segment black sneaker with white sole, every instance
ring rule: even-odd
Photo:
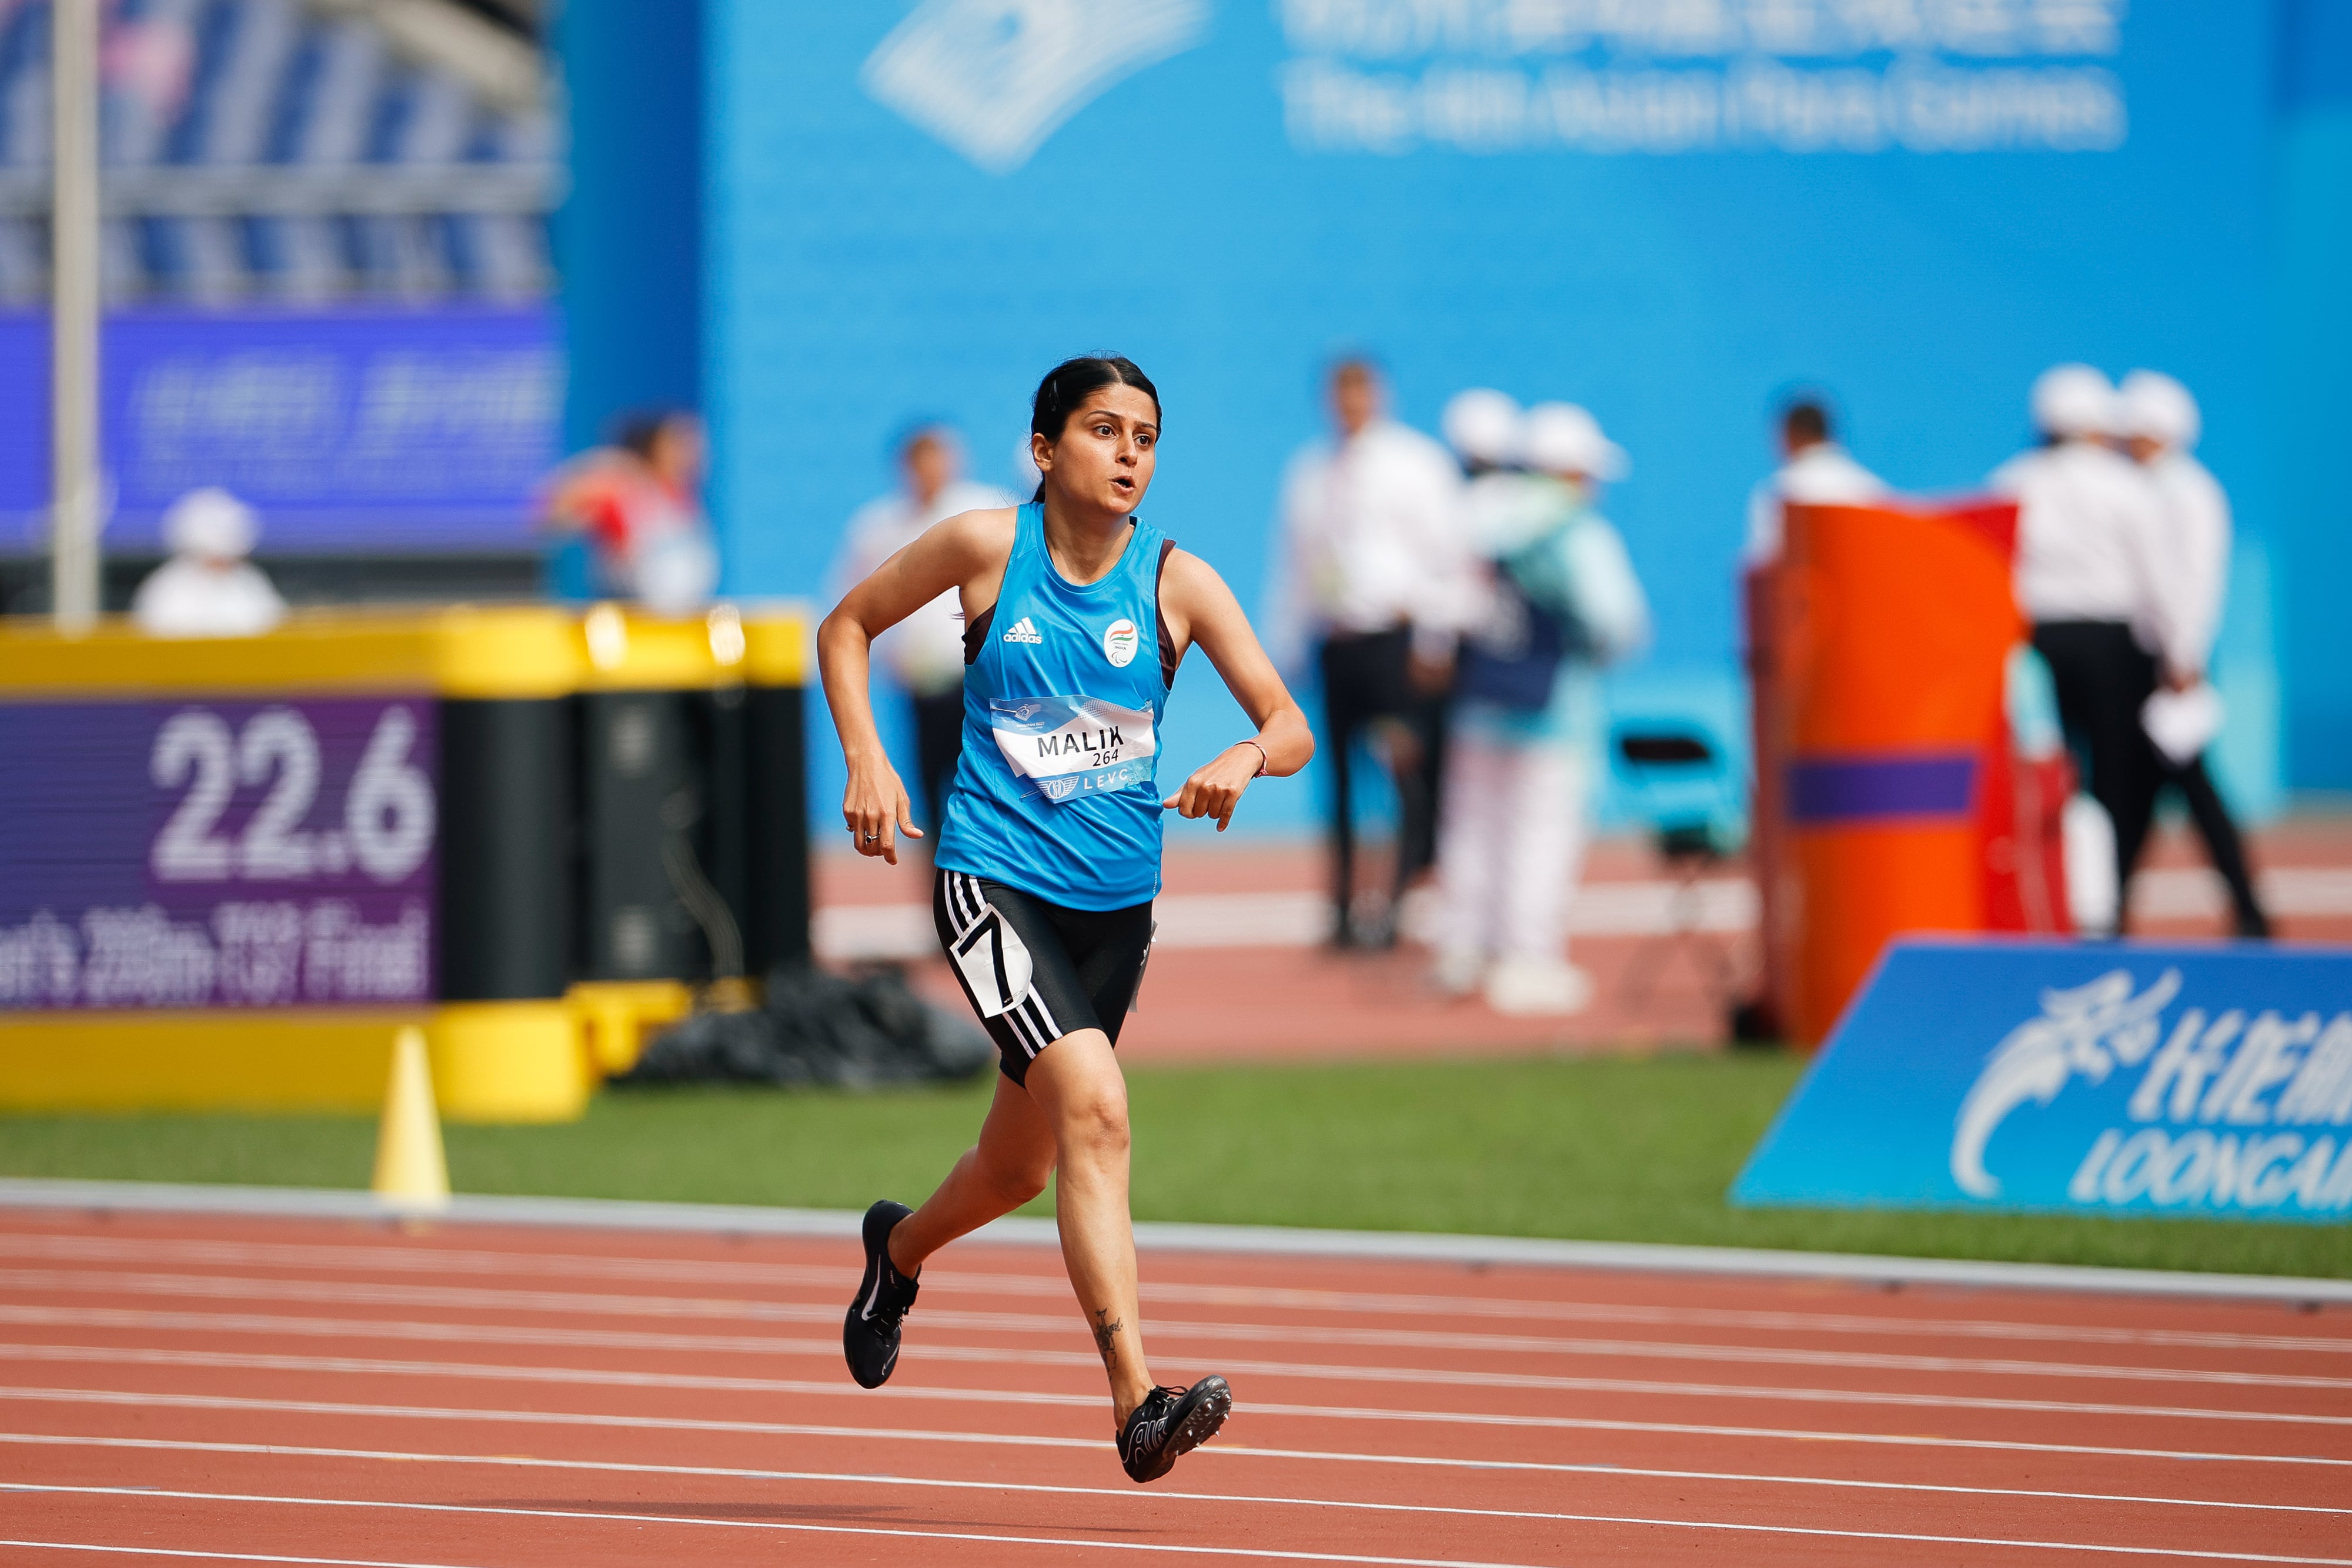
[[[845,1316],[844,1353],[853,1378],[864,1388],[877,1388],[890,1377],[899,1352],[903,1318],[918,1299],[919,1281],[902,1276],[890,1262],[887,1242],[896,1225],[913,1211],[901,1204],[884,1199],[871,1206],[861,1226],[866,1263],[856,1297]]]
[[[1178,1458],[1207,1441],[1218,1431],[1232,1407],[1232,1394],[1225,1379],[1213,1374],[1185,1388],[1161,1386],[1154,1389],[1129,1417],[1118,1437],[1118,1451],[1128,1475],[1139,1484],[1150,1482],[1166,1474]]]

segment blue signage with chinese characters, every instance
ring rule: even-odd
[[[1969,1208],[2341,1222],[2352,1217],[2352,952],[2259,947],[1916,940],[1893,945],[1731,1189],[1734,1204]]]
[[[543,307],[442,306],[430,309],[351,307],[320,311],[145,308],[111,315],[103,330],[102,456],[109,551],[160,550],[159,520],[175,498],[198,486],[226,486],[260,513],[264,553],[510,550],[532,548],[532,492],[558,459],[562,370],[560,320]],[[31,314],[0,314],[0,555],[43,549],[49,484],[46,320]]]

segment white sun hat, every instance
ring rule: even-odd
[[[1520,460],[1522,438],[1522,413],[1517,402],[1507,394],[1490,388],[1474,388],[1458,392],[1446,403],[1440,423],[1446,443],[1462,460],[1502,467]]]
[[[2044,371],[2034,382],[2031,394],[2032,417],[2037,429],[2048,435],[2063,438],[2116,434],[2118,425],[2116,392],[2104,373],[2087,364],[2063,363]]]
[[[2123,430],[2125,434],[2152,440],[2185,450],[2194,447],[2201,435],[2201,417],[2195,398],[2180,382],[2166,374],[2146,370],[2135,370],[2126,376],[2119,390]]]
[[[1624,449],[1608,438],[1592,414],[1579,405],[1549,402],[1531,408],[1525,418],[1523,440],[1525,457],[1530,466],[1549,473],[1580,473],[1612,483],[1630,475],[1630,459]]]
[[[164,543],[174,554],[217,559],[242,559],[250,553],[258,538],[258,521],[253,510],[224,488],[207,487],[187,492],[173,503],[163,517],[162,529]]]

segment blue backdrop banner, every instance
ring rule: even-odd
[[[2339,1222],[2352,1215],[2352,953],[2221,947],[1910,941],[1893,946],[1731,1189],[1735,1204],[2049,1210]]]
[[[1767,426],[1778,397],[1801,383],[1834,393],[1856,458],[1906,492],[1963,493],[2031,439],[2027,388],[2053,361],[2163,368],[2192,386],[2205,409],[2204,457],[2227,487],[2249,539],[2271,534],[2265,314],[2275,40],[2271,8],[2154,0],[1732,0],[1644,5],[1559,0],[908,0],[867,6],[710,0],[704,168],[703,388],[714,434],[712,503],[734,591],[823,596],[846,517],[891,484],[889,439],[913,419],[950,421],[968,435],[974,477],[1009,486],[1036,377],[1065,354],[1110,348],[1137,358],[1165,397],[1165,437],[1150,517],[1222,573],[1254,612],[1276,603],[1274,528],[1285,462],[1325,431],[1320,371],[1335,351],[1369,349],[1388,365],[1399,416],[1426,430],[1465,386],[1583,403],[1632,455],[1632,473],[1603,497],[1649,594],[1656,629],[1640,716],[1702,721],[1738,744],[1737,573],[1750,487],[1776,464]],[[1203,662],[1184,673],[1164,728],[1171,766],[1192,767],[1246,729]],[[1256,792],[1243,817],[1255,829],[1310,814],[1312,780]],[[814,747],[812,800],[832,800],[841,779],[829,741]],[[2307,522],[2277,557],[2293,570]],[[2232,690],[2233,726],[2259,706]]]

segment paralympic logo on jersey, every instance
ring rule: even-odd
[[[1108,5],[1088,0],[926,0],[887,37],[865,64],[860,78],[870,96],[991,173],[1004,174],[1024,164],[1048,136],[1073,115],[1126,77],[1203,42],[1211,21],[1211,0],[1122,0]]]
[[[2108,1102],[2080,1106],[2067,1127],[2090,1129],[2064,1194],[2071,1205],[2184,1212],[2343,1213],[2352,1207],[2352,1014],[2198,1005],[2176,966],[2138,989],[2129,970],[2117,968],[2078,987],[2042,990],[2040,1014],[2014,1027],[1989,1054],[1958,1110],[1948,1158],[1951,1179],[1969,1198],[1999,1199],[2003,1183],[1988,1166],[1988,1149],[2003,1124],[2030,1105],[2048,1110],[2063,1098]]]

